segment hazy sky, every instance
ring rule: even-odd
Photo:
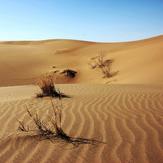
[[[0,0],[0,40],[31,40],[64,38],[67,39],[89,40],[96,41],[124,41],[140,39],[162,34],[163,34],[163,0]]]

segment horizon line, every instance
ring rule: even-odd
[[[130,42],[134,42],[146,40],[154,38],[163,37],[163,34],[158,34],[160,35],[153,35],[148,37],[144,37],[139,39],[130,40],[118,41],[100,41],[86,40],[82,39],[84,40],[69,38],[71,39],[67,38],[53,38],[37,39],[19,39],[15,40],[17,39],[5,40],[0,40],[0,43],[11,42],[36,42],[51,41],[58,41],[56,40],[61,41],[61,40],[74,41],[88,42],[101,43],[121,43]]]

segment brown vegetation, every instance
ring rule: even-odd
[[[52,75],[46,75],[42,77],[38,82],[39,83],[37,83],[41,90],[41,93],[38,93],[37,96],[38,98],[50,96],[51,97],[61,98],[62,97],[69,97],[67,96],[59,91],[59,90],[56,89],[54,82],[54,76]]]
[[[92,62],[88,64],[92,67],[90,68],[94,69],[99,68],[103,74],[104,75],[103,78],[108,78],[112,77],[118,73],[118,70],[117,72],[113,72],[112,73],[111,68],[113,61],[112,59],[105,59],[104,54],[106,53],[102,52],[101,51],[100,55],[96,56],[98,57],[91,58]]]
[[[54,105],[52,98],[50,98],[51,102],[52,110],[53,114],[50,114],[48,123],[45,123],[37,113],[33,114],[32,113],[28,108],[27,110],[28,116],[32,119],[34,126],[33,124],[31,129],[28,125],[27,127],[23,121],[19,121],[19,123],[18,130],[24,132],[35,132],[35,136],[39,136],[39,137],[44,139],[48,139],[52,141],[56,141],[58,140],[73,144],[74,146],[78,146],[81,144],[90,144],[94,145],[102,142],[95,140],[91,139],[77,138],[72,137],[68,135],[63,131],[62,126],[62,110],[63,108],[62,101],[61,97],[59,100],[60,104],[58,105]]]

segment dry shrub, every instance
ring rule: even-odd
[[[22,132],[29,132],[35,133],[35,136],[38,136],[43,139],[49,139],[53,142],[54,141],[64,141],[64,142],[73,144],[74,146],[78,146],[81,144],[92,144],[94,145],[98,143],[102,143],[102,142],[95,140],[91,139],[77,138],[72,137],[66,134],[62,128],[62,109],[63,111],[62,99],[58,99],[59,102],[60,103],[55,105],[53,102],[52,98],[50,98],[51,102],[51,106],[52,112],[53,114],[48,115],[49,119],[48,123],[47,123],[41,119],[41,118],[38,114],[38,113],[33,114],[28,108],[27,110],[28,116],[32,119],[33,125],[32,123],[31,129],[28,125],[27,127],[24,122],[20,121],[19,122],[18,130]]]
[[[40,79],[37,83],[37,84],[40,88],[41,89],[41,93],[38,93],[37,96],[38,98],[50,96],[51,97],[61,98],[62,97],[69,97],[67,96],[59,91],[59,90],[56,89],[54,82],[54,75],[48,74],[44,76],[40,78]]]
[[[105,53],[103,52],[99,52],[101,53],[97,56],[93,58],[91,58],[91,63],[88,64],[92,67],[90,68],[94,69],[99,68],[102,72],[104,76],[102,77],[107,78],[108,78],[112,77],[118,73],[119,72],[112,72],[111,69],[113,61],[112,59],[105,59]]]

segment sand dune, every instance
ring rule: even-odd
[[[74,163],[152,163],[163,163],[163,78],[162,74],[163,66],[163,35],[149,39],[137,41],[121,43],[101,43],[67,40],[24,41],[15,42],[17,41],[0,42],[0,162],[31,163],[39,162],[40,163],[65,163],[69,162]],[[51,104],[49,98],[36,99],[35,96],[39,92],[39,88],[33,85],[41,75],[56,71],[56,80],[57,86],[63,92],[71,97],[63,99],[63,128],[66,133],[73,137],[79,137],[98,140],[106,143],[100,143],[96,145],[81,145],[76,148],[70,144],[64,143],[59,141],[54,143],[48,140],[41,141],[30,133],[23,134],[17,131],[18,123],[17,119],[24,120],[28,125],[32,125],[32,121],[27,115],[26,109],[29,108],[33,112],[37,112],[45,121],[49,121],[47,115],[51,114]],[[103,75],[99,69],[92,69],[89,64],[101,51],[105,53],[105,57],[114,61],[111,68],[112,72],[118,72],[115,76],[108,78],[103,78]],[[76,70],[77,74],[73,79],[62,73],[67,69]]]
[[[57,85],[61,90],[73,98],[63,99],[64,110],[63,111],[63,127],[66,132],[72,136],[79,136],[85,138],[93,138],[107,143],[105,144],[99,144],[95,146],[91,145],[82,145],[77,148],[72,148],[72,145],[60,143],[52,143],[48,140],[42,141],[38,141],[38,140],[23,134],[16,134],[17,126],[17,118],[21,120],[24,119],[29,125],[31,122],[26,113],[26,105],[34,110],[36,110],[44,119],[50,108],[50,104],[49,99],[35,99],[34,96],[38,89],[34,86],[20,86],[4,88],[0,88],[0,130],[1,128],[0,137],[0,162],[53,162],[93,162],[98,163],[102,162],[111,163],[129,163],[127,162],[151,163],[155,162],[159,163],[163,163],[163,100],[163,85],[153,85],[115,85],[111,86],[103,85],[73,85]]]
[[[131,42],[121,43],[100,43],[79,41],[67,40],[58,40],[36,41],[4,42],[0,42],[0,86],[17,85],[29,84],[33,84],[38,77],[42,74],[59,69],[71,69],[75,70],[79,73],[76,78],[72,80],[63,77],[57,79],[56,83],[105,83],[107,82],[115,84],[162,84],[163,82],[162,72],[163,66],[163,53],[162,55],[163,47],[163,36],[160,36],[149,39]],[[112,70],[120,72],[112,78],[108,79],[103,79],[102,76],[103,76],[99,70],[92,70],[88,64],[91,58],[99,55],[99,51],[105,51],[106,58],[114,60]],[[57,68],[52,68],[54,66]]]

